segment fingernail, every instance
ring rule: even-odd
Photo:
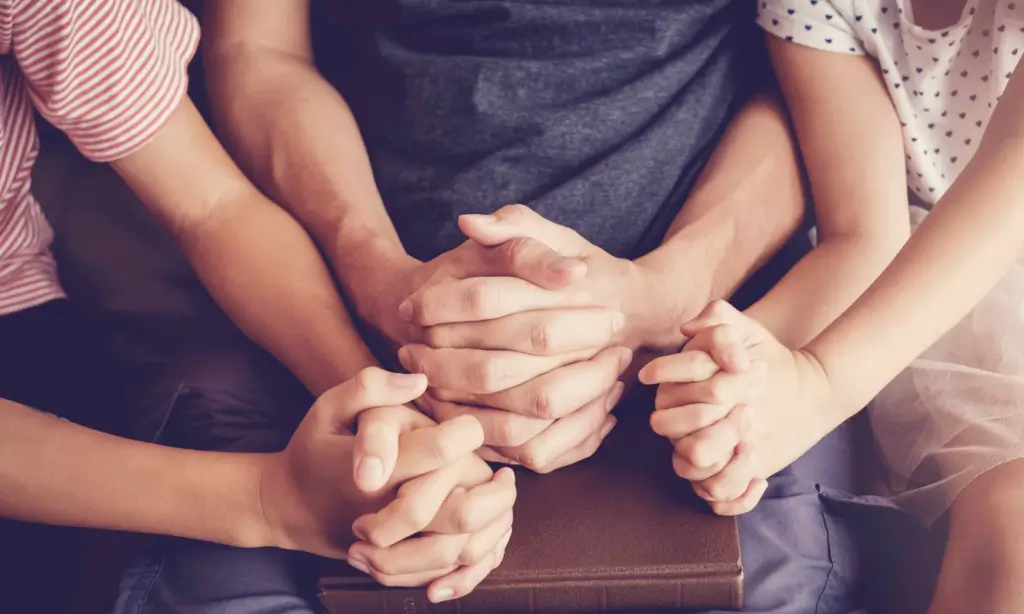
[[[435,603],[446,601],[452,599],[455,595],[455,591],[450,588],[444,587],[440,588],[433,592],[433,596],[432,601]]]
[[[622,353],[620,356],[620,370],[624,370],[631,364],[633,356],[633,352],[628,348],[624,348]]]
[[[469,217],[480,223],[488,225],[497,223],[499,220],[496,215],[488,214],[467,214],[466,217]]]
[[[494,478],[495,479],[502,476],[507,475],[510,481],[514,484],[516,478],[515,471],[508,467],[502,467],[495,473]]]
[[[423,375],[416,373],[412,374],[396,373],[391,373],[389,378],[392,386],[398,388],[415,389],[423,384]],[[404,356],[408,356],[408,350]],[[401,355],[402,350],[398,351]]]
[[[399,362],[405,366],[407,366],[411,351],[409,350],[407,346],[403,346],[398,350],[397,355]]]
[[[377,490],[383,487],[385,481],[384,468],[382,460],[376,457],[364,457],[358,462],[357,469],[357,479],[359,483],[364,485],[372,490]]]
[[[362,557],[349,555],[348,559],[348,563],[354,568],[368,575],[370,572],[368,564]]]
[[[407,322],[412,320],[413,314],[413,307],[412,303],[410,299],[407,299],[399,305],[398,310],[399,317]]]
[[[570,258],[560,257],[548,262],[548,269],[556,273],[570,272],[578,268],[581,263],[579,260]]]
[[[610,393],[607,399],[606,408],[609,412],[613,409],[621,399],[625,386],[624,382],[618,382]]]

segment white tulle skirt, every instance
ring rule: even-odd
[[[962,321],[887,386],[868,409],[879,452],[890,471],[885,493],[928,525],[938,519],[971,481],[1000,464],[1024,457],[1024,262],[1019,262],[966,318]]]

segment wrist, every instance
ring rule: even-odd
[[[398,280],[406,277],[411,271],[422,263],[407,253],[401,245],[389,240],[377,238],[370,238],[353,245],[349,242],[334,249],[331,258],[344,293],[353,312],[362,320],[378,331],[389,335],[399,323],[398,308],[400,302],[406,298],[392,291]]]
[[[218,540],[235,547],[244,548],[254,548],[278,546],[266,517],[261,500],[261,481],[269,454],[243,454],[223,453],[218,455],[232,467],[230,482],[220,483],[219,492],[224,502],[218,506],[222,513],[216,514],[225,523],[224,532],[226,539]]]
[[[855,413],[848,410],[837,396],[828,372],[821,360],[811,351],[807,349],[794,350],[794,357],[800,377],[800,388],[805,391],[804,399],[812,413],[819,417],[820,436],[823,437],[843,423]]]
[[[685,339],[679,329],[681,325],[698,314],[711,299],[707,278],[702,272],[681,271],[679,267],[670,268],[661,266],[660,258],[654,252],[634,261],[631,276],[635,281],[628,285],[623,307],[627,323],[625,330],[628,344],[634,349],[649,350],[657,354],[678,351]]]

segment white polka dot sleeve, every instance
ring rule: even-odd
[[[758,0],[758,22],[761,27],[774,36],[805,46],[823,50],[859,55],[865,52],[860,40],[851,24],[837,5],[842,2],[829,0]]]

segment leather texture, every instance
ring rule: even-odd
[[[332,614],[356,614],[384,612],[395,614],[457,613],[466,614],[558,614],[602,612],[672,612],[693,608],[742,609],[742,571],[736,519],[715,516],[692,492],[688,483],[674,475],[670,462],[671,446],[651,432],[645,412],[628,412],[593,459],[541,476],[522,470],[517,473],[518,496],[513,534],[503,563],[474,592],[461,600],[434,605],[427,601],[424,589],[390,589],[377,586],[370,578],[340,562],[326,565],[318,586],[321,601]]]

